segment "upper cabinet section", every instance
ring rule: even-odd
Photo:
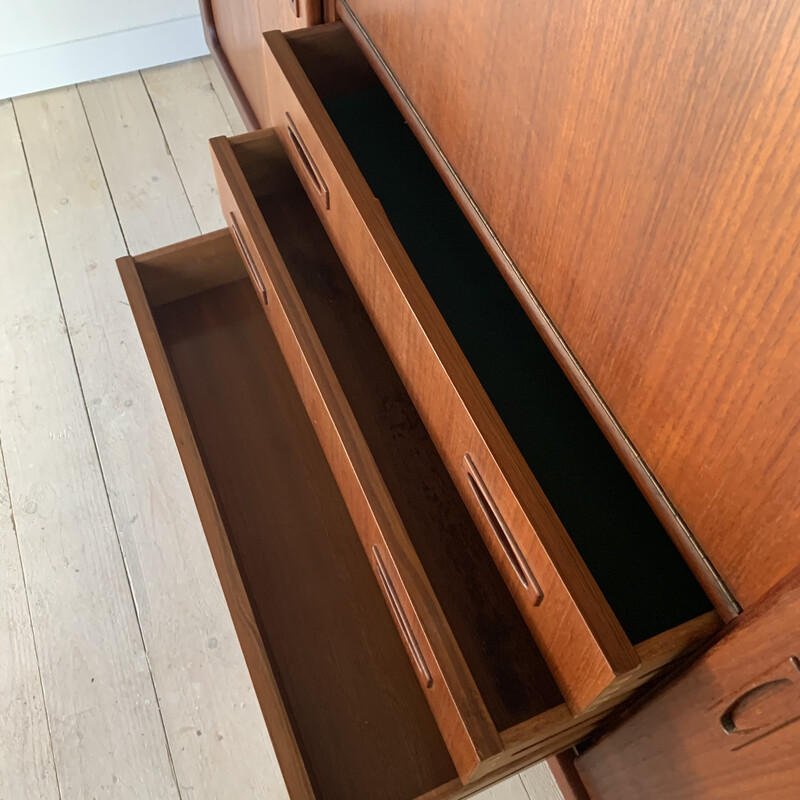
[[[800,6],[790,0],[699,0],[693,4],[634,0],[517,3],[470,0],[412,3],[401,0],[339,0],[337,7],[491,251],[497,264],[641,483],[650,469],[678,513],[741,604],[747,607],[797,563],[800,525],[800,213],[800,156],[794,146],[800,136]]]
[[[278,29],[289,31],[322,22],[323,12],[323,0],[200,0],[207,41],[224,74],[245,123],[251,129],[267,126],[269,119],[268,102],[261,48],[262,32]]]

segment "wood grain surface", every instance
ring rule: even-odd
[[[131,73],[125,75],[82,84],[77,88],[91,129],[91,136],[98,155],[104,166],[104,174],[110,193],[120,207],[119,215],[125,243],[131,252],[141,252],[164,246],[177,240],[192,238],[201,232],[190,203],[187,199],[177,167],[164,136],[163,130],[141,74]]]
[[[59,800],[60,796],[37,656],[31,616],[26,594],[25,577],[19,552],[17,536],[3,462],[0,454],[0,607],[0,688],[3,698],[3,711],[6,722],[0,730],[0,740],[4,761],[0,774],[0,796],[12,796],[16,793],[23,797],[36,797],[42,800]]]
[[[487,5],[479,1],[415,3],[413,15],[404,0],[350,0],[339,5],[351,8],[462,183],[461,201],[471,196],[494,234],[498,265],[534,318],[536,298],[739,602],[748,605],[797,563],[800,507],[799,371],[791,367],[800,357],[798,261],[800,161],[792,149],[800,129],[796,108],[800,98],[800,9],[789,0],[733,2],[545,2],[523,7],[513,0]]]
[[[244,119],[233,97],[217,61],[210,54],[202,59],[210,81],[228,120],[233,133],[237,135],[245,133],[247,129]]]
[[[215,91],[203,60],[196,59],[156,67],[142,72],[142,78],[171,154],[201,233],[211,232],[224,226],[212,169],[207,152],[207,140],[216,135],[231,135],[233,131],[219,96]]]
[[[800,646],[800,571],[796,570],[758,604],[730,625],[726,633],[681,676],[618,728],[609,733],[575,762],[591,797],[635,800],[648,796],[672,800],[700,797],[710,800],[742,800],[749,798],[791,800],[800,794],[800,762],[797,757],[800,740]]]

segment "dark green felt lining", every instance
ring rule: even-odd
[[[712,609],[711,603],[531,323],[387,93],[380,87],[326,99],[325,106],[465,355],[634,645]]]

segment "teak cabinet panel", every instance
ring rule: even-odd
[[[791,0],[699,0],[643,0],[515,3],[474,0],[411,3],[406,0],[339,0],[343,19],[399,82],[395,95],[441,167],[445,158],[459,178],[449,180],[519,298],[556,348],[565,342],[661,486],[739,602],[746,607],[797,564],[800,521],[800,304],[798,246],[800,235],[800,162],[794,145],[800,134],[800,6]],[[598,403],[587,388],[587,403]]]
[[[792,800],[800,795],[800,591],[800,571],[796,571],[759,604],[732,624],[723,637],[691,666],[688,671],[622,725],[586,752],[576,763],[592,798],[621,800],[703,798],[707,800],[749,800],[753,798]]]

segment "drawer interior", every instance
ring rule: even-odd
[[[180,252],[136,263],[163,349],[227,534],[297,742],[317,798],[412,799],[456,779],[456,773],[366,559],[357,534],[274,337],[227,231],[217,238],[213,258],[190,243]],[[273,712],[265,708],[268,725]]]
[[[712,605],[657,518],[533,326],[403,118],[346,29],[339,26],[287,36],[288,41],[443,316],[498,413],[561,520],[631,642],[636,645],[712,610]]]
[[[288,159],[274,136],[266,132],[261,138],[249,137],[231,141],[231,146],[361,430],[494,723],[500,732],[564,703],[559,690],[415,408]]]

